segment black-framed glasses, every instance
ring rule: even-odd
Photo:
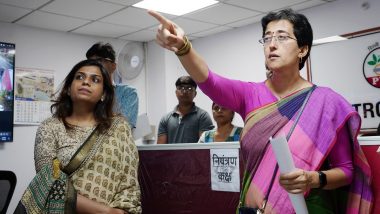
[[[267,45],[271,43],[274,38],[275,40],[275,41],[279,43],[283,43],[290,39],[297,41],[298,40],[288,35],[278,35],[276,36],[266,36],[259,40],[260,43],[264,45]]]
[[[192,92],[196,89],[192,86],[177,86],[176,88],[177,90],[182,92],[183,93],[188,92]]]

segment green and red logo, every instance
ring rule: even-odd
[[[377,88],[380,88],[380,48],[375,48],[377,49],[372,50],[366,57],[363,64],[363,73],[365,78],[369,84]]]

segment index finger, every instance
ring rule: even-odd
[[[152,10],[148,10],[148,13],[155,18],[162,24],[165,26],[163,27],[169,26],[170,24],[170,22],[163,16],[157,12]]]

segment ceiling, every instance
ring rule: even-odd
[[[157,27],[157,21],[152,17],[147,14],[146,10],[130,6],[141,0],[0,0],[0,22],[3,22],[32,27],[94,36],[106,37],[131,41],[150,41],[154,39],[155,35],[154,31]],[[182,27],[191,39],[196,39],[258,22],[267,12],[289,7],[295,10],[300,10],[320,5],[335,0],[220,0],[220,3],[214,5],[182,16],[164,15],[172,20]]]

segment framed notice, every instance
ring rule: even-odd
[[[54,72],[51,70],[47,70],[31,68],[16,68],[15,79],[15,103],[14,124],[38,124],[47,118],[51,116],[50,109],[51,104],[51,99],[53,95],[54,91]]]

